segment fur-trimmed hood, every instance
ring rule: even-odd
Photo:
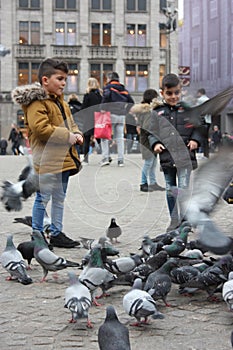
[[[28,106],[32,101],[37,100],[44,100],[48,98],[48,96],[46,92],[39,83],[34,84],[19,86],[12,91],[12,100],[16,103],[21,105]]]
[[[160,100],[156,98],[155,99],[154,98],[150,104],[146,103],[141,103],[133,105],[131,109],[131,113],[136,114],[144,114],[149,112],[155,108],[161,105],[163,105],[163,102]]]

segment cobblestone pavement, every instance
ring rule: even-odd
[[[207,293],[199,292],[190,298],[185,297],[178,294],[178,287],[174,285],[168,297],[171,307],[165,307],[162,302],[158,301],[158,309],[165,314],[164,320],[151,320],[151,324],[140,328],[129,326],[131,319],[124,311],[122,305],[122,299],[129,287],[114,287],[111,291],[111,296],[102,300],[102,307],[93,306],[90,310],[90,319],[94,325],[93,329],[87,329],[85,321],[74,324],[67,323],[70,316],[69,311],[64,308],[64,292],[68,285],[67,271],[58,271],[59,279],[55,281],[50,271],[47,283],[39,283],[42,276],[42,269],[33,258],[32,264],[33,270],[29,272],[35,283],[25,286],[16,282],[4,280],[9,274],[0,266],[0,298],[1,302],[0,329],[1,349],[34,350],[41,350],[98,349],[97,335],[99,326],[104,321],[106,305],[114,304],[120,320],[129,327],[132,350],[151,349],[170,350],[174,349],[189,350],[226,350],[231,348],[230,341],[230,335],[233,328],[233,315],[228,311],[224,302],[214,303],[207,302]],[[81,236],[92,238],[103,236],[112,216],[115,217],[123,232],[118,246],[122,257],[138,250],[143,235],[147,233],[152,237],[165,231],[169,221],[164,192],[143,193],[139,191],[140,175],[142,162],[140,153],[126,156],[124,168],[119,168],[115,158],[110,166],[99,168],[100,156],[94,155],[90,157],[90,165],[84,167],[80,174],[72,178],[69,185],[65,207],[64,222],[64,230],[70,237],[77,239]],[[23,203],[23,209],[19,212],[7,212],[0,204],[0,232],[1,236],[0,245],[1,253],[5,247],[7,234],[13,233],[15,245],[29,239],[30,228],[18,223],[13,223],[13,218],[31,215],[33,196]],[[27,157],[4,156],[0,158],[0,183],[6,178],[14,182],[27,161]],[[232,234],[233,206],[228,205],[221,200],[213,216],[227,235]],[[86,251],[82,248],[66,249],[55,248],[55,253],[74,261],[80,261]],[[158,168],[157,175],[160,184],[164,184],[162,174]]]

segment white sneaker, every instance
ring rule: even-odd
[[[107,159],[103,159],[100,163],[101,168],[102,167],[110,164],[108,160]]]

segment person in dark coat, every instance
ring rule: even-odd
[[[11,128],[12,126],[8,139],[8,141],[11,141],[12,145],[12,152],[14,155],[18,155],[17,151],[18,139],[18,135],[17,128],[16,124],[12,123]]]
[[[70,94],[68,97],[68,98],[67,102],[70,108],[73,118],[75,122],[79,127],[79,131],[83,131],[83,122],[80,111],[82,107],[82,103],[79,100],[78,96],[75,94]],[[83,154],[83,145],[77,144],[76,147],[79,157],[82,152]]]
[[[0,154],[2,155],[6,155],[6,151],[7,149],[8,143],[6,139],[2,137],[0,143]]]
[[[178,227],[184,217],[184,213],[181,212],[179,202],[175,188],[188,188],[189,186],[191,171],[197,167],[196,151],[202,141],[202,137],[199,130],[189,125],[187,126],[184,109],[180,102],[181,94],[181,85],[179,77],[174,74],[167,74],[162,81],[161,94],[163,98],[163,105],[157,107],[152,111],[150,127],[149,141],[152,150],[160,156],[160,164],[164,174],[166,185],[166,194],[168,207],[171,219],[170,226],[166,229],[169,231]]]
[[[96,78],[90,77],[88,80],[86,92],[84,95],[82,105],[82,109],[81,113],[83,117],[83,122],[84,144],[84,157],[83,164],[88,164],[88,158],[89,152],[90,142],[94,135],[94,113],[95,111],[99,111],[100,105],[102,98],[102,92],[101,92],[98,80]]]
[[[211,137],[211,139],[213,146],[214,152],[218,152],[219,150],[219,148],[222,144],[222,134],[218,126],[216,125],[214,125],[213,129],[213,133]]]

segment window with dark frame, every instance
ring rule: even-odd
[[[40,63],[41,62],[18,62],[18,85],[24,85],[33,83],[39,80],[37,76]]]
[[[91,44],[95,46],[111,46],[111,24],[109,23],[92,23],[91,26]]]
[[[91,10],[104,11],[111,11],[112,9],[112,0],[91,0]]]
[[[76,8],[76,0],[55,0],[55,9],[59,10],[64,9],[71,10],[75,10]]]
[[[126,64],[125,75],[125,85],[128,91],[131,92],[144,92],[148,87],[148,64]]]
[[[113,71],[113,64],[111,63],[92,63],[94,64],[90,64],[90,76],[93,77],[97,79],[101,87],[105,86],[107,82],[107,73]]]
[[[127,0],[126,6],[126,10],[130,12],[146,12],[147,10],[147,0]]]
[[[26,8],[39,9],[40,7],[40,0],[19,0],[19,8]]]

